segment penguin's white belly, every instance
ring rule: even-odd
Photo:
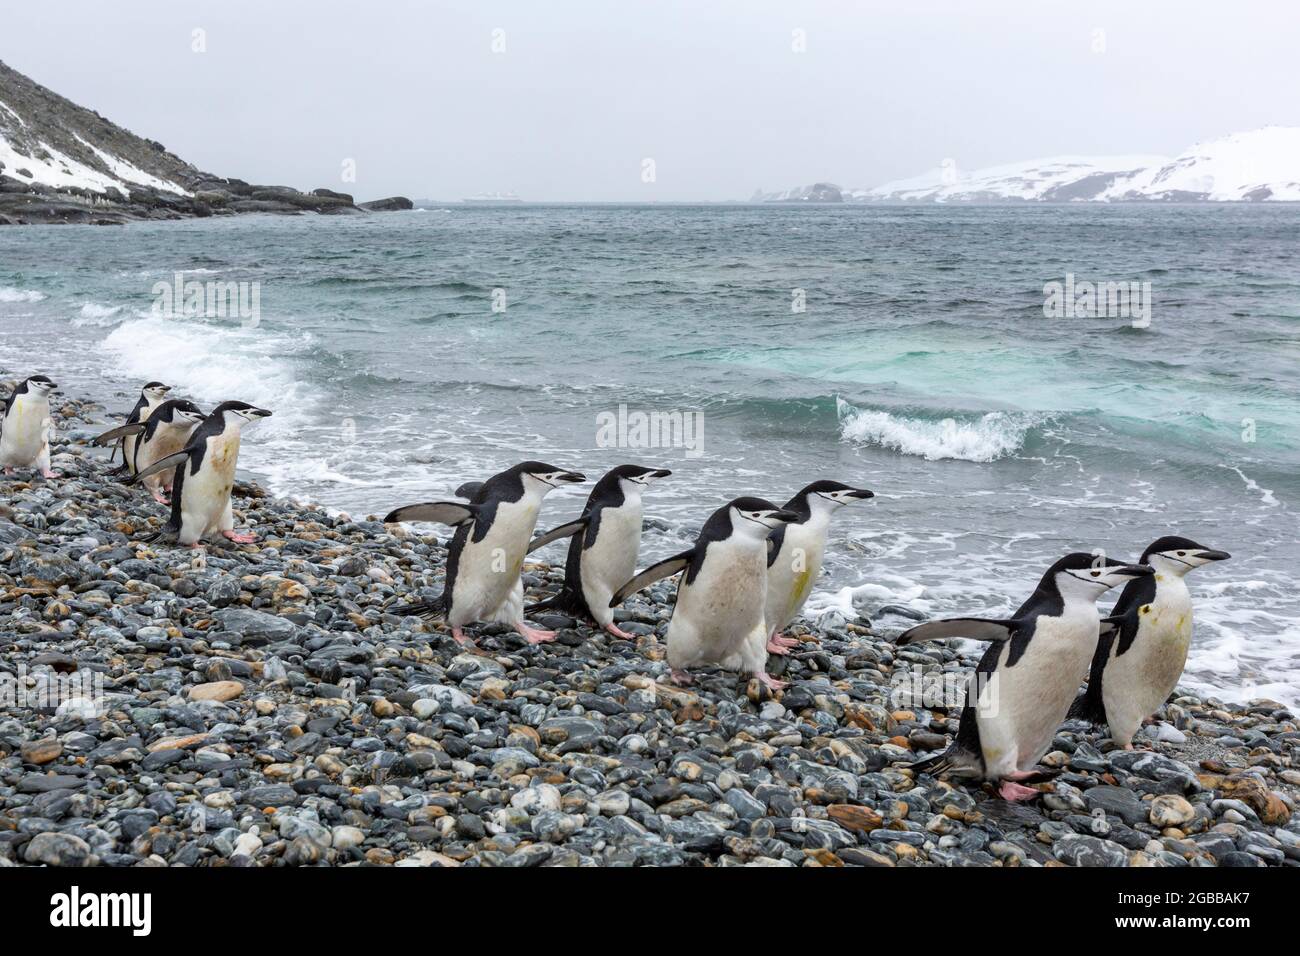
[[[174,426],[160,425],[155,433],[153,440],[139,448],[138,462],[139,470],[143,470],[153,463],[178,452],[184,449],[195,426]],[[173,472],[169,471],[145,479],[146,484],[153,486],[170,486]]]
[[[601,512],[596,541],[581,554],[580,573],[583,597],[597,624],[604,626],[613,621],[613,610],[608,606],[613,593],[635,574],[642,527],[642,509],[637,506],[625,505],[618,508],[604,508]]]
[[[734,543],[730,540],[709,544],[700,572],[689,585],[683,580],[666,637],[668,660],[673,667],[684,667],[700,663],[734,664],[736,655],[742,653],[742,645],[756,633],[764,637],[764,611],[766,596],[766,545],[761,542]]]
[[[1090,605],[1087,614],[1077,613],[1057,618],[1039,617],[1030,643],[1013,667],[1007,666],[1012,644],[1004,641],[993,678],[980,691],[977,719],[987,775],[993,780],[1034,766],[1046,752],[1086,676],[1099,634],[1099,616]]]
[[[36,462],[46,447],[46,422],[50,414],[48,401],[32,399],[25,393],[14,400],[5,417],[0,435],[0,465],[26,467]]]
[[[239,438],[236,433],[209,438],[200,469],[197,474],[186,473],[183,484],[181,505],[182,539],[187,542],[202,538],[219,529],[230,503],[230,496],[234,481],[239,448]]]
[[[1112,654],[1103,676],[1102,696],[1112,737],[1122,743],[1129,742],[1143,720],[1155,712],[1175,689],[1184,669],[1192,634],[1192,606],[1185,585],[1179,580],[1179,586],[1162,582],[1155,601],[1139,610],[1139,630],[1132,644],[1123,655],[1118,655],[1118,640],[1112,645]]]
[[[498,505],[494,520],[488,532],[481,541],[474,542],[472,530],[459,558],[448,621],[455,625],[494,618],[520,582],[520,574],[528,543],[535,527],[540,503],[525,499],[518,502],[505,502]],[[510,621],[518,620],[522,611],[521,605]]]
[[[781,631],[796,618],[809,597],[820,572],[824,552],[825,534],[806,525],[790,525],[787,529],[780,553],[768,569],[768,590],[765,615],[768,632]]]

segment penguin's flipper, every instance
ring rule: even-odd
[[[1124,619],[1124,615],[1116,615],[1109,617],[1105,617],[1101,619],[1100,624],[1099,636],[1105,636],[1110,634],[1117,630],[1122,624]]]
[[[383,519],[384,523],[391,523],[408,521],[427,522],[435,522],[455,527],[477,517],[477,507],[459,502],[444,501],[417,504],[403,507],[393,510]]]
[[[157,460],[146,468],[125,479],[124,484],[133,485],[150,476],[174,469],[187,462],[190,456],[190,450],[184,450]]]
[[[569,537],[583,530],[587,525],[589,519],[585,516],[561,525],[533,539],[529,544],[526,553],[530,553],[548,544],[560,539]]]
[[[609,607],[615,607],[622,603],[628,596],[657,581],[679,573],[688,566],[694,553],[693,549],[681,553],[652,565],[636,575],[619,589],[611,598]]]
[[[454,493],[457,497],[469,499],[474,498],[481,489],[484,483],[480,481],[468,481],[459,486]]]
[[[92,444],[99,446],[105,445],[131,435],[138,434],[146,430],[146,425],[139,423],[131,423],[114,428],[92,439]]]
[[[902,646],[922,641],[958,637],[976,640],[999,642],[1009,640],[1013,634],[1018,622],[1014,620],[1006,620],[975,618],[954,618],[928,622],[909,629],[899,636],[894,642],[896,646]]]

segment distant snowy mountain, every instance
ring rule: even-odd
[[[1173,160],[1161,156],[1055,157],[967,171],[947,163],[926,174],[865,189],[839,189],[845,202],[890,201],[975,202],[1033,201],[1300,201],[1300,127],[1267,127],[1195,145]],[[753,199],[765,201],[789,200],[816,186],[780,193],[758,194]]]

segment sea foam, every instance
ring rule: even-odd
[[[976,462],[989,462],[1013,453],[1021,448],[1030,431],[1039,421],[1038,416],[991,411],[974,420],[963,421],[955,418],[932,420],[894,415],[888,412],[861,409],[841,399],[836,399],[842,438],[848,442],[873,444],[930,460],[955,459]]]

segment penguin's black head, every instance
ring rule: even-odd
[[[739,534],[764,538],[772,531],[786,524],[799,520],[799,515],[794,511],[780,508],[771,502],[761,498],[747,496],[733,499],[725,509],[729,515],[732,529]]]
[[[656,479],[669,476],[673,473],[667,469],[659,469],[630,464],[623,464],[616,467],[607,472],[607,476],[613,481],[626,481],[638,485],[645,485]]]
[[[197,405],[190,401],[179,399],[173,399],[161,403],[149,418],[176,424],[197,424],[204,419],[205,415]]]
[[[543,494],[563,483],[575,483],[585,481],[585,475],[579,472],[559,468],[553,465],[538,461],[526,461],[514,466],[511,470],[520,476],[526,488],[531,484],[534,489],[540,489]]]
[[[1107,590],[1135,578],[1152,574],[1152,568],[1144,564],[1132,564],[1112,559],[1100,554],[1076,552],[1065,556],[1051,566],[1040,581],[1039,589],[1058,593],[1064,598],[1081,598],[1093,602]]]
[[[1227,559],[1231,556],[1226,552],[1206,548],[1192,540],[1184,537],[1171,535],[1159,538],[1149,546],[1143,554],[1142,561],[1151,565],[1158,573],[1168,573],[1180,576],[1184,575],[1189,571],[1205,564]]]
[[[25,390],[41,397],[47,396],[57,390],[58,386],[49,377],[42,374],[39,374],[28,377],[23,384],[25,386]]]
[[[245,424],[255,422],[263,418],[271,416],[272,412],[241,401],[229,401],[221,403],[213,412],[212,416],[219,417],[225,424],[240,428]]]
[[[165,384],[160,382],[153,381],[146,384],[142,390],[142,395],[147,398],[151,398],[156,401],[161,401],[171,389],[171,386]]]
[[[808,485],[802,489],[786,504],[786,508],[799,512],[805,520],[814,514],[829,513],[855,501],[873,498],[874,494],[871,490],[854,488],[841,482],[830,480],[819,480]]]

